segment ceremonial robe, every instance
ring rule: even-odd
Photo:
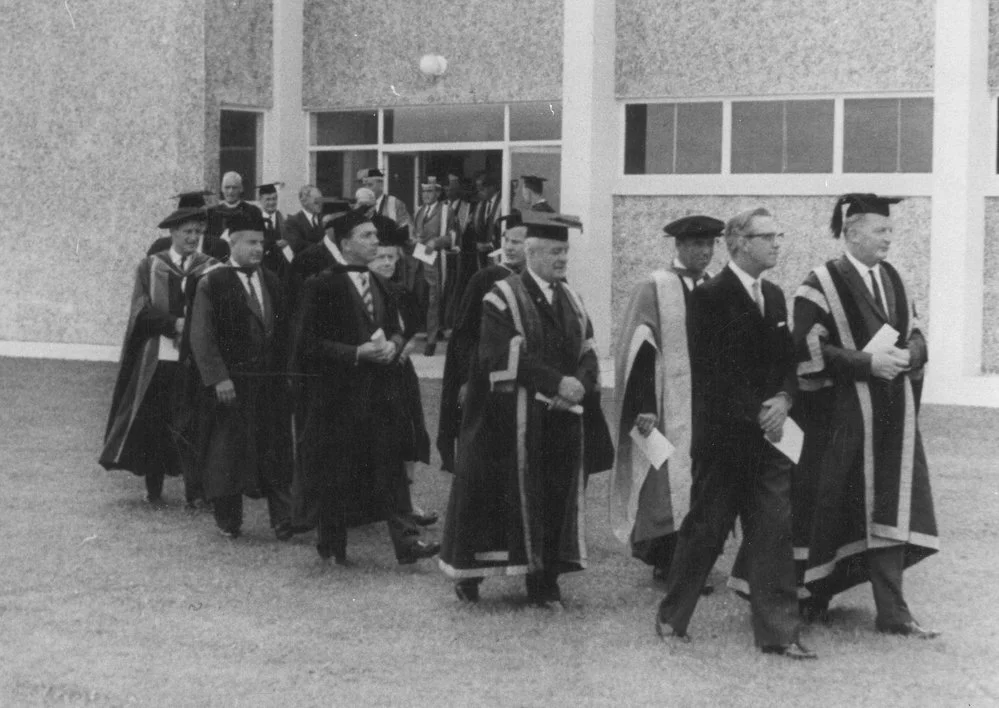
[[[463,297],[465,289],[475,272],[488,266],[488,252],[499,246],[497,220],[500,216],[500,196],[498,192],[494,197],[476,204],[471,218],[459,236],[456,274],[451,302],[454,310],[444,318],[454,322],[457,307]],[[488,250],[480,249],[479,244],[491,246]]]
[[[417,532],[397,511],[399,481],[405,477],[402,446],[405,437],[406,411],[396,380],[387,366],[357,360],[356,350],[379,330],[402,351],[403,341],[397,308],[381,276],[368,273],[374,316],[369,315],[347,267],[337,264],[306,281],[299,305],[290,360],[293,374],[305,373],[305,412],[299,448],[300,474],[296,477],[293,493],[295,526],[318,525],[320,554],[339,555],[346,552],[348,515],[358,505],[352,490],[371,487],[382,518],[386,519],[397,556],[402,557]]]
[[[422,205],[415,215],[414,238],[420,243],[434,251],[437,255],[433,264],[424,263],[423,272],[427,288],[426,330],[428,343],[435,342],[441,330],[445,315],[443,307],[443,290],[446,272],[443,253],[451,247],[455,226],[453,214],[444,202],[438,201],[430,205]]]
[[[688,341],[687,306],[688,290],[683,278],[671,271],[656,271],[634,289],[623,318],[616,365],[616,390],[621,392],[618,446],[614,475],[610,487],[613,531],[622,543],[631,543],[633,556],[662,570],[668,568],[682,519],[689,507],[691,420],[691,376]],[[660,468],[654,467],[629,436],[640,413],[654,413],[657,417],[657,429],[676,449]]]
[[[896,269],[884,261],[880,265],[884,290],[884,309],[876,303],[856,268],[844,256],[812,271],[795,294],[794,329],[800,384],[798,415],[805,431],[804,449],[797,476],[794,503],[796,556],[799,560],[799,579],[807,593],[828,597],[871,579],[864,551],[882,548],[902,548],[904,568],[938,551],[939,543],[927,463],[917,420],[918,401],[914,384],[920,382],[928,351],[903,282]],[[884,324],[889,324],[900,333],[896,346],[910,350],[911,369],[891,382],[870,375],[870,356],[861,350]]]
[[[497,575],[544,574],[551,579],[561,573],[585,569],[587,560],[583,526],[585,499],[584,426],[582,417],[573,413],[552,411],[536,395],[555,396],[563,376],[575,376],[587,391],[582,405],[589,414],[603,420],[599,405],[599,362],[593,345],[591,324],[578,297],[563,285],[550,306],[531,275],[526,273],[500,280],[484,300],[478,355],[473,361],[439,563],[444,573],[457,580]],[[612,448],[591,452],[592,458],[612,459]],[[610,447],[609,436],[599,438],[601,446]]]
[[[198,277],[216,265],[216,261],[200,253],[193,254],[183,271],[173,263],[167,250],[142,259],[137,268],[119,369],[107,422],[103,448],[99,460],[104,469],[125,469],[142,476],[150,475],[147,484],[152,497],[158,497],[163,475],[183,474],[189,502],[199,495],[196,464],[199,441],[188,395],[196,377],[186,337],[176,338],[176,321],[188,311]],[[161,337],[178,341],[177,361],[160,360]]]
[[[277,276],[265,269],[256,270],[262,286],[258,295],[264,311],[252,301],[235,268],[218,268],[199,283],[192,316],[191,347],[208,394],[213,401],[203,460],[206,499],[215,500],[245,495],[252,498],[267,497],[272,527],[287,524],[290,517],[288,488],[291,480],[291,458],[285,376],[286,349],[289,324],[285,297]],[[228,379],[234,383],[236,400],[229,405],[214,401],[214,386]],[[241,512],[233,524],[238,529]]]
[[[460,387],[468,381],[472,359],[477,353],[482,315],[482,304],[484,296],[492,289],[495,283],[511,275],[514,271],[506,265],[493,265],[475,273],[469,282],[456,313],[451,337],[448,344],[443,374],[438,434],[436,444],[441,457],[441,466],[444,471],[453,472],[455,463],[455,447],[461,425],[462,409],[459,403]]]

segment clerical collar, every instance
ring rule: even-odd
[[[323,243],[331,254],[336,262],[342,265],[348,265],[340,250],[333,240],[328,236],[324,236]]]
[[[230,205],[229,203],[223,201],[219,206],[224,207],[231,210],[238,208],[241,204],[243,200],[239,200],[234,204]]]

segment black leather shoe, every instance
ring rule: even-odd
[[[459,600],[469,603],[477,603],[480,599],[478,582],[466,582],[458,581],[454,586],[455,593]]]
[[[416,541],[408,546],[402,555],[397,556],[398,564],[403,565],[412,564],[421,559],[428,558],[438,554],[441,549],[440,544],[435,542],[429,543],[421,541]]]
[[[427,344],[424,350],[423,354],[427,357],[431,357],[435,355],[436,351],[436,341]]]
[[[219,534],[224,537],[230,539],[237,539],[240,535],[240,529],[227,529],[219,528]]]
[[[163,507],[166,506],[166,503],[162,496],[156,495],[158,496],[146,495],[146,503],[155,508]]]
[[[407,516],[417,525],[423,527],[431,526],[439,521],[439,513],[432,511],[430,512],[414,511]]]
[[[829,597],[813,596],[799,601],[799,613],[802,619],[809,624],[819,622],[826,624],[830,624],[829,603]]]
[[[879,632],[889,634],[903,636],[920,639],[933,639],[940,636],[940,632],[923,628],[916,621],[913,620],[899,625],[880,625],[877,627]]]
[[[761,648],[763,653],[780,655],[793,660],[813,660],[818,658],[816,653],[803,645],[799,642],[793,642],[787,645],[765,646]]]
[[[663,620],[657,611],[655,622],[655,629],[658,636],[661,640],[673,643],[690,643],[691,639],[688,634],[678,632],[667,622]]]

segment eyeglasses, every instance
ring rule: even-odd
[[[785,237],[785,233],[781,232],[769,232],[771,233],[751,234],[745,234],[745,238],[756,238],[765,240],[771,243],[778,241],[782,241]]]

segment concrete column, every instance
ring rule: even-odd
[[[618,108],[615,102],[615,0],[565,0],[563,14],[562,152],[561,161],[561,212],[580,216],[584,225],[584,235],[571,237],[569,281],[573,288],[582,295],[593,321],[599,350],[605,357],[610,351],[613,217],[611,190],[618,164],[617,156],[623,141]]]
[[[286,215],[300,210],[297,194],[299,187],[309,181],[308,132],[308,117],[302,106],[304,26],[304,0],[283,0],[273,3],[273,94],[273,108],[264,115],[263,174],[266,178],[283,181],[286,185],[279,195],[279,209]]]
[[[935,26],[933,187],[930,261],[930,358],[925,393],[928,402],[980,405],[996,405],[997,381],[981,376],[983,305],[984,196],[982,187],[990,172],[993,156],[981,148],[992,143],[987,74],[988,70],[989,15],[988,4],[979,0],[950,0],[936,3]]]

